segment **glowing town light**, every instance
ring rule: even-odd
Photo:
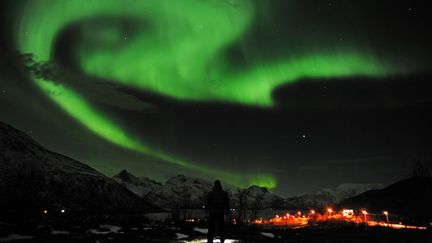
[[[342,215],[345,217],[350,218],[348,217],[353,217],[354,215],[354,210],[350,209],[343,209],[342,211]]]
[[[312,210],[309,212],[313,215],[316,213],[314,212],[316,211]]]
[[[389,215],[388,211],[383,211],[383,215],[384,214],[386,218],[386,222],[389,223]]]
[[[49,212],[47,210],[43,210],[43,213],[46,214]]]
[[[297,213],[300,217],[301,213],[299,210]]]
[[[61,209],[61,213],[65,213],[65,209]]]
[[[362,214],[364,215],[364,220],[366,223],[367,220],[367,216],[368,212],[366,210],[362,210]]]
[[[331,217],[333,210],[334,209],[328,208],[327,210],[329,214],[329,217]]]

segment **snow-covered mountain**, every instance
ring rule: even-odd
[[[311,193],[300,196],[285,199],[271,192],[266,187],[253,186],[243,189],[230,186],[224,188],[230,196],[231,207],[236,208],[262,209],[275,208],[279,209],[286,208],[321,208],[329,205],[333,205],[337,204],[343,200],[360,194],[366,191],[383,188],[383,184],[362,184],[346,183],[340,185],[335,188],[327,188]],[[200,179],[179,175],[169,178],[164,184],[144,177],[136,177],[124,169],[123,171],[113,177],[118,182],[142,198],[152,202],[166,209],[181,208],[201,208],[204,204],[205,196],[212,188],[212,182]]]
[[[163,184],[145,177],[137,177],[125,170],[112,177],[117,181],[117,182],[144,199],[151,201],[157,205],[167,209],[178,208],[201,208],[204,204],[204,200],[206,193],[212,189],[212,184],[207,181],[195,178],[187,177],[183,175],[179,175],[171,177]]]
[[[15,129],[10,126],[0,122],[0,208],[8,210],[1,210],[0,217],[21,215],[25,217],[40,215],[45,209],[49,209],[48,213],[58,212],[60,208],[71,214],[108,212],[112,213],[121,212],[142,212],[159,210],[158,208],[146,202],[108,177],[88,166],[63,155],[47,150],[21,131]]]
[[[285,199],[271,192],[266,187],[253,186],[243,189],[230,186],[225,188],[230,197],[230,203],[233,208],[265,209],[272,208],[282,209],[283,208],[321,208],[329,205],[333,205],[337,204],[343,200],[360,194],[366,191],[383,188],[383,185],[375,183],[363,184],[346,183],[340,185],[335,188],[327,188],[311,193],[300,196]],[[113,177],[118,182],[142,198],[153,202],[166,209],[179,208],[201,208],[204,204],[205,196],[212,188],[212,182],[200,179],[179,175],[170,178],[163,184],[147,178],[139,178],[124,170]]]
[[[113,176],[113,179],[120,184],[137,195],[141,198],[145,199],[152,202],[157,205],[162,205],[164,200],[164,199],[158,197],[160,191],[163,185],[160,183],[150,179],[144,177],[140,178],[136,177],[132,174],[126,170],[122,170],[118,175]]]
[[[176,208],[201,208],[204,203],[205,194],[212,189],[211,183],[203,180],[187,177],[183,175],[180,175],[169,178],[164,184],[160,183],[145,177],[136,177],[125,169],[112,178],[140,197],[147,200],[151,201],[157,205],[167,209]]]
[[[383,188],[383,185],[378,183],[358,184],[350,183],[346,183],[340,185],[335,188],[327,188],[319,190],[313,193],[306,194],[298,197],[293,197],[286,199],[286,206],[289,208],[321,208],[329,205],[333,205],[337,204],[345,199],[355,196],[367,191],[372,190]]]
[[[267,188],[253,185],[248,188],[237,190],[233,195],[232,201],[234,205],[251,209],[262,209],[275,208],[279,208],[283,205],[284,199],[281,197],[269,191]],[[244,204],[243,206],[240,204]]]
[[[147,199],[166,209],[179,208],[202,208],[207,194],[213,187],[213,183],[205,180],[181,175],[174,176],[170,178],[163,184],[144,177],[142,178],[137,177],[124,170],[112,178],[142,198]],[[250,208],[270,208],[283,199],[263,187],[254,186],[244,189],[229,186],[224,188],[229,194],[232,207],[237,207],[241,201],[244,206]]]
[[[187,177],[183,175],[178,175],[172,177],[168,179],[162,188],[161,193],[162,197],[166,198],[169,202],[169,207],[200,208],[204,205],[206,195],[213,187],[212,183],[201,179],[195,178]]]

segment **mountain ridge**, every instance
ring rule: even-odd
[[[388,211],[393,213],[396,212],[401,216],[410,219],[414,219],[418,222],[429,222],[432,217],[432,211],[430,205],[432,205],[432,198],[429,196],[432,195],[432,177],[422,176],[417,176],[401,180],[381,189],[367,191],[356,196],[343,200],[339,205],[340,207],[344,207],[367,208],[376,212]]]
[[[282,209],[291,208],[295,209],[308,208],[321,208],[330,205],[334,205],[345,199],[359,194],[367,190],[382,188],[384,185],[377,183],[367,183],[363,184],[349,183],[345,183],[333,188],[325,188],[312,193],[305,194],[300,196],[284,198],[271,192],[267,188],[254,185],[247,188],[238,188],[230,186],[224,187],[230,197],[233,207],[240,207],[266,209],[270,208],[277,209]],[[147,177],[137,177],[126,170],[123,170],[113,177],[116,181],[143,198],[158,202],[158,204],[168,209],[174,207],[186,207],[201,208],[204,203],[205,194],[212,189],[212,182],[197,178],[180,175],[171,176],[165,183],[155,181]],[[180,205],[174,205],[175,203],[182,202]]]
[[[0,198],[5,199],[0,201],[0,207],[9,209],[0,211],[0,218],[35,217],[40,217],[43,211],[56,212],[62,209],[69,213],[77,215],[81,214],[86,215],[104,213],[126,213],[160,211],[160,209],[152,204],[145,201],[120,185],[112,179],[106,176],[89,166],[61,154],[49,150],[39,144],[28,135],[0,121]]]

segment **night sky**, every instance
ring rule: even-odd
[[[125,168],[138,176],[147,176],[161,181],[173,175],[184,174],[211,180],[218,178],[224,182],[243,187],[253,184],[265,186],[284,196],[292,196],[343,183],[391,183],[408,176],[413,160],[431,161],[432,107],[431,21],[430,10],[424,0],[404,1],[282,0],[278,1],[242,0],[72,0],[66,1],[48,0],[6,1],[1,1],[0,78],[0,120],[24,131],[48,148],[72,157],[93,167],[110,176]],[[32,63],[24,62],[24,57],[32,57]]]

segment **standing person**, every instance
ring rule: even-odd
[[[229,200],[228,195],[222,188],[221,182],[219,180],[215,180],[213,189],[207,195],[205,205],[206,210],[208,213],[208,218],[209,228],[208,232],[207,239],[209,243],[213,241],[215,234],[216,228],[219,228],[220,241],[223,243],[225,239],[224,220],[225,213],[229,213]]]

